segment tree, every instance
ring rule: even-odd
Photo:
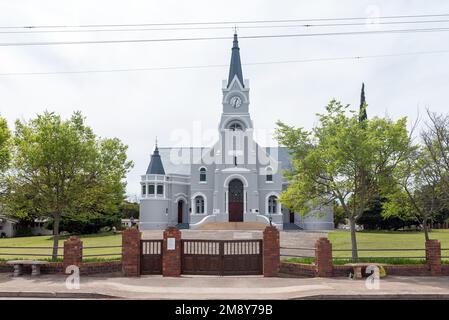
[[[363,225],[363,230],[397,230],[406,227],[406,226],[419,225],[415,218],[408,215],[402,215],[402,214],[391,216],[386,216],[384,213],[384,203],[389,200],[384,197],[376,196],[368,202],[366,209],[356,222],[360,225]]]
[[[442,194],[446,194],[445,201],[447,203],[447,196],[449,193],[449,115],[440,115],[427,110],[427,114],[430,121],[426,124],[426,128],[421,133],[421,137],[423,141],[423,145],[428,159],[433,165],[429,165],[428,170],[431,170],[432,176],[438,179],[442,190]]]
[[[124,179],[132,164],[127,158],[126,154],[127,146],[123,145],[118,139],[102,139],[97,137],[90,127],[86,126],[84,118],[80,112],[76,112],[66,121],[54,113],[46,112],[27,122],[16,120],[16,129],[14,137],[15,156],[13,162],[14,171],[9,175],[6,202],[9,213],[21,217],[28,216],[49,218],[53,220],[53,259],[57,258],[60,223],[61,218],[82,214],[92,214],[100,212],[117,212],[124,198],[125,184]]]
[[[415,218],[423,227],[426,240],[429,240],[428,227],[428,223],[444,209],[444,202],[442,201],[441,182],[436,174],[437,170],[431,156],[425,148],[420,148],[416,147],[414,152],[410,153],[405,161],[395,168],[394,175],[397,182],[390,190],[388,195],[389,201],[384,204],[384,214],[386,217],[393,216],[410,216]]]
[[[429,241],[428,223],[442,217],[449,207],[449,117],[433,113],[427,110],[427,114],[430,120],[421,134],[422,142],[422,146],[416,146],[414,150],[403,164],[397,167],[394,173],[398,182],[396,186],[390,190],[389,198],[391,200],[385,204],[385,215],[390,215],[407,214],[413,217],[423,225],[425,239]]]
[[[7,168],[9,164],[11,156],[11,144],[10,142],[11,134],[8,128],[7,122],[4,118],[0,117],[0,173],[3,173]]]
[[[379,190],[383,184],[388,184],[394,167],[402,160],[409,147],[410,141],[406,127],[406,119],[402,118],[395,122],[389,119],[382,118],[366,119],[359,122],[359,116],[354,112],[349,111],[349,106],[344,106],[339,102],[332,100],[326,108],[326,114],[318,114],[318,124],[310,132],[302,128],[295,128],[278,121],[276,134],[278,141],[290,150],[292,157],[292,171],[285,173],[290,186],[281,194],[280,201],[289,209],[305,214],[311,209],[318,206],[329,205],[335,200],[341,205],[350,224],[353,261],[358,259],[355,223],[364,211],[368,202],[374,197],[378,195]]]
[[[125,201],[123,201],[119,208],[120,216],[123,218],[133,218],[138,219],[139,217],[139,204],[135,202]]]

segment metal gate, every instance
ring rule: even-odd
[[[162,240],[141,240],[141,274],[162,274]]]
[[[182,240],[181,255],[182,273],[187,274],[214,275],[253,275],[262,274],[262,240]]]

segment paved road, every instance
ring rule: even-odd
[[[143,276],[139,278],[108,277],[81,277],[80,290],[70,290],[65,287],[65,277],[58,275],[43,275],[37,278],[26,277],[14,278],[7,274],[0,273],[0,298],[3,292],[20,292],[29,294],[34,292],[39,297],[39,293],[93,293],[123,298],[142,299],[297,299],[322,295],[342,296],[347,295],[362,297],[384,296],[388,295],[393,298],[398,298],[398,295],[444,295],[449,296],[449,284],[448,277],[402,277],[390,276],[380,281],[380,290],[371,290],[367,289],[363,280],[353,280],[345,278],[265,278],[257,276],[251,276],[239,277],[235,276],[225,277],[185,276],[178,278],[164,278],[160,276]]]

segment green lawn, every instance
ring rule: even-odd
[[[34,236],[32,237],[26,237],[6,238],[0,239],[0,260],[23,259],[28,259],[49,260],[51,257],[35,256],[30,256],[20,255],[20,253],[43,254],[51,254],[53,241],[51,236]],[[121,245],[121,234],[101,233],[103,234],[84,235],[80,236],[84,247],[93,246],[114,246]],[[96,257],[85,257],[82,261],[96,261],[106,259],[111,260],[120,258],[121,252],[121,248],[103,248],[91,249],[85,248],[83,251],[83,255],[99,254],[110,254],[110,256]],[[58,253],[62,255],[63,253],[63,243],[67,238],[63,236],[59,243],[60,248]],[[31,249],[30,247],[48,247],[48,249]],[[16,255],[2,255],[2,253],[19,253]],[[27,249],[18,249],[17,247],[28,247]],[[1,247],[15,247],[6,249]]]
[[[425,243],[423,232],[409,232],[399,231],[395,232],[389,231],[379,232],[362,231],[364,232],[357,232],[357,241],[359,249],[424,249]],[[425,258],[425,250],[417,251],[359,251],[359,257],[420,257]],[[333,250],[344,249],[351,249],[350,231],[334,231],[329,233],[328,237],[332,244]],[[430,234],[430,238],[440,240],[442,248],[449,248],[449,230],[444,230],[433,230]],[[351,257],[351,252],[347,252],[333,251],[333,257]],[[449,256],[449,251],[443,251],[442,256]]]
[[[363,231],[357,233],[357,237],[358,249],[425,249],[424,232]],[[425,250],[417,250],[415,251],[359,251],[360,262],[373,262],[395,264],[414,264],[425,263]],[[331,241],[333,250],[334,264],[342,264],[350,262],[351,251],[335,251],[339,249],[351,249],[350,231],[337,230],[328,233],[328,239]],[[430,234],[430,238],[440,240],[442,249],[449,249],[449,230],[434,230]],[[286,261],[304,263],[313,263],[315,258],[291,258]],[[442,250],[443,263],[449,263],[449,250]],[[407,258],[409,257],[419,257],[417,258]]]

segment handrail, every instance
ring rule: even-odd
[[[30,253],[0,253],[0,256],[4,255],[15,256],[47,256],[51,257],[54,255],[52,254],[48,254]],[[63,254],[58,254],[55,256],[63,256]]]
[[[94,249],[109,248],[121,248],[124,246],[120,245],[115,245],[117,246],[84,246],[81,248],[86,249]]]
[[[87,257],[93,257],[108,256],[121,256],[121,253],[111,253],[107,254],[91,254],[85,255],[83,254],[82,258]]]
[[[357,251],[424,251],[427,249],[423,249],[421,248],[417,249],[403,248],[405,249],[397,248],[390,248],[380,249],[376,248],[374,249],[357,249]],[[353,250],[351,249],[332,249],[333,252],[350,252]]]
[[[418,256],[372,256],[368,257],[358,257],[358,259],[424,259],[426,258],[422,256],[416,257]],[[353,258],[349,256],[347,257],[333,257],[333,259],[351,259]]]
[[[0,246],[0,249],[47,249],[51,250],[55,248],[53,247],[25,247],[9,246]],[[56,247],[59,249],[63,249],[63,247]]]

